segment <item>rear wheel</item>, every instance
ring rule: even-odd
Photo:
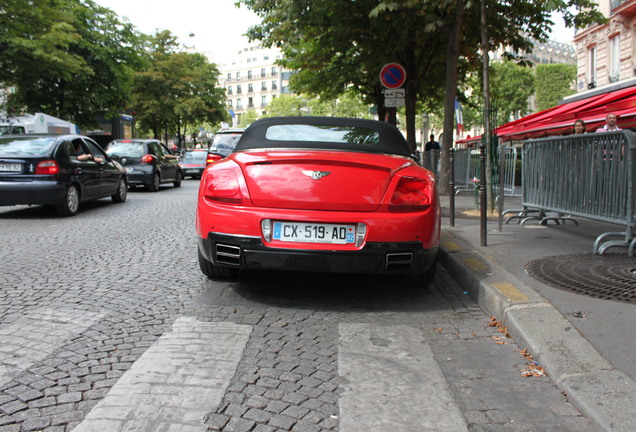
[[[428,269],[424,272],[418,273],[414,273],[407,277],[407,284],[417,286],[427,286],[431,284],[434,280],[436,274],[437,266],[437,256],[434,261]]]
[[[238,269],[225,267],[221,267],[214,264],[206,259],[197,247],[199,265],[202,272],[205,276],[211,279],[226,279],[235,277],[238,273]]]
[[[111,199],[116,203],[122,203],[126,200],[128,187],[126,180],[122,177],[120,180],[116,193],[111,196]]]
[[[182,180],[182,176],[181,171],[177,171],[176,178],[175,176],[175,180],[173,183],[174,187],[177,188],[181,186]]]
[[[147,187],[149,191],[154,192],[158,191],[160,187],[161,181],[160,175],[158,172],[154,174],[151,182]]]
[[[65,216],[73,216],[77,213],[79,206],[80,200],[80,196],[78,188],[74,185],[70,185],[67,189],[64,198],[56,207],[58,214]]]

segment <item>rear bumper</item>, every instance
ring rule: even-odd
[[[54,181],[32,181],[30,182],[0,182],[0,206],[11,205],[53,205],[63,201],[65,194],[65,186]]]
[[[199,248],[204,257],[215,265],[234,268],[257,270],[282,270],[316,272],[368,274],[418,274],[426,272],[436,261],[438,247],[424,249],[421,242],[367,243],[362,249],[354,251],[283,249],[266,247],[258,237],[229,235],[210,233],[206,239],[199,238]]]
[[[135,186],[140,185],[150,185],[152,182],[152,177],[154,173],[154,168],[149,165],[134,165],[132,166],[123,166],[128,169],[126,169],[126,173],[129,185]]]

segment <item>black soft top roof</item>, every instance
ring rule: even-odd
[[[411,153],[405,139],[399,130],[389,123],[372,120],[332,117],[320,117],[301,116],[297,117],[273,117],[260,119],[251,124],[245,131],[237,145],[234,151],[242,151],[256,149],[315,149],[338,150],[391,154],[409,157]],[[272,131],[285,129],[278,126],[290,125],[289,129],[298,130],[294,125],[302,125],[313,126],[316,131],[322,128],[347,131],[354,139],[353,142],[337,142],[321,140],[317,136],[315,140],[303,130],[303,137],[296,140],[289,136],[281,138],[281,133],[277,134]],[[354,138],[364,135],[356,143]],[[311,126],[306,131],[312,131]]]

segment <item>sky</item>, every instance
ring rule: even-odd
[[[234,5],[238,0],[178,0],[169,2],[160,0],[95,0],[96,3],[112,10],[121,17],[125,17],[140,31],[147,34],[153,34],[158,30],[169,30],[178,37],[179,42],[206,54],[212,62],[221,63],[228,62],[234,55],[248,43],[247,38],[243,36],[251,25],[257,24],[260,20],[252,11],[243,6],[237,9]]]
[[[251,25],[257,24],[260,20],[252,11],[243,6],[237,8],[233,5],[238,0],[178,0],[170,2],[159,0],[96,0],[97,3],[112,10],[121,17],[125,17],[140,31],[147,34],[153,34],[158,30],[169,30],[178,37],[181,43],[207,55],[211,61],[222,64],[230,62],[233,56],[248,43],[247,38],[243,36]],[[574,30],[565,28],[561,17],[553,15],[552,19],[555,23],[552,38],[561,42],[571,43],[574,36]]]

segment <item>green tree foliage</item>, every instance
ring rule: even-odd
[[[373,118],[370,113],[369,106],[364,104],[359,97],[350,93],[346,93],[337,99],[325,100],[305,95],[291,94],[285,94],[273,99],[268,106],[266,117],[283,116],[317,116],[338,117],[361,118]]]
[[[529,99],[535,89],[535,72],[532,67],[517,64],[509,59],[491,64],[490,91],[491,89],[492,106],[496,115],[495,125],[499,126],[516,118],[526,115],[530,112]],[[483,103],[482,80],[477,76],[473,74],[468,82],[471,86],[473,94],[468,103],[464,104],[463,115],[465,127],[469,128],[476,125],[481,125],[483,121]]]
[[[407,72],[405,109],[407,136],[412,147],[414,143],[416,103],[434,97],[439,103],[445,86],[457,86],[456,82],[446,82],[445,72],[448,35],[455,21],[457,0],[309,0],[241,0],[240,2],[256,12],[263,20],[261,24],[250,29],[250,37],[282,48],[286,57],[281,65],[299,72],[294,75],[291,85],[296,91],[331,98],[339,94],[346,88],[352,88],[364,95],[366,103],[376,103],[380,118],[384,118],[382,87],[378,76],[382,66],[390,61],[402,64]],[[531,38],[545,41],[550,23],[549,17],[552,10],[569,11],[568,7],[585,8],[593,5],[592,0],[552,0],[547,2],[530,0],[489,1],[487,9],[491,46],[509,45],[516,50],[530,50],[532,46]],[[460,79],[471,69],[478,70],[480,63],[480,2],[467,0],[466,15],[462,20],[458,67]],[[588,16],[587,12],[575,14],[567,12],[568,23],[584,24]]]
[[[0,85],[16,89],[8,98],[7,107],[10,112],[43,112],[72,121],[82,126],[93,126],[95,114],[112,114],[127,108],[132,72],[138,61],[139,39],[131,24],[118,18],[111,10],[102,7],[90,0],[52,0],[35,4],[29,0],[7,0],[2,3],[0,17]]]
[[[258,119],[259,117],[255,109],[248,109],[246,112],[241,115],[238,122],[238,126],[242,128],[245,128]]]
[[[538,110],[544,110],[556,106],[560,100],[569,95],[574,93],[573,86],[575,82],[577,69],[575,65],[557,64],[544,64],[536,66],[536,102]]]
[[[224,89],[217,88],[219,72],[215,65],[208,62],[204,55],[179,52],[176,38],[168,31],[163,31],[148,39],[148,59],[145,70],[135,73],[133,87],[133,105],[141,128],[149,129],[157,139],[162,135],[172,133],[182,137],[186,136],[186,129],[203,123],[218,124],[226,118]]]

